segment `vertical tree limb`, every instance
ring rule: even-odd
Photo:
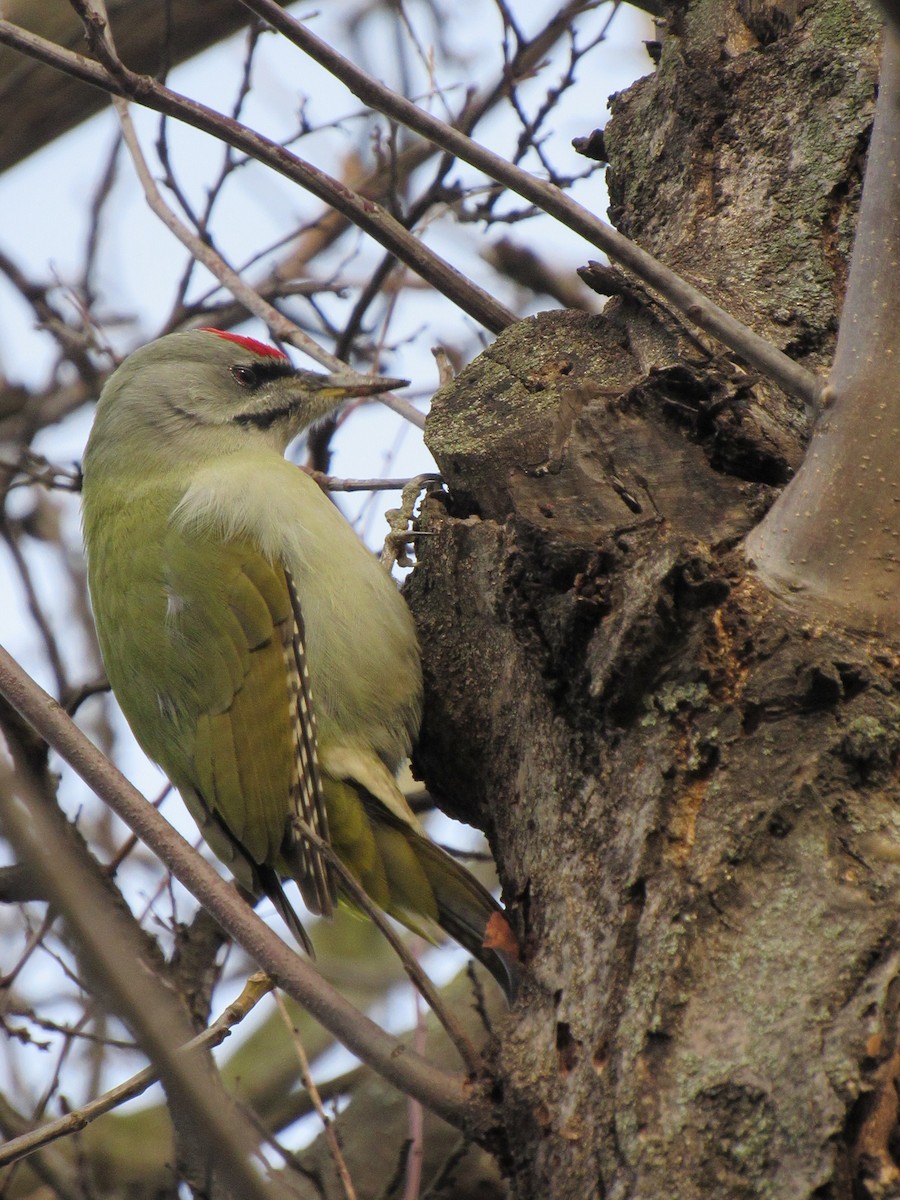
[[[758,528],[747,538],[747,551],[766,583],[817,609],[838,614],[852,626],[895,632],[900,628],[900,474],[897,449],[900,442],[900,353],[896,352],[900,317],[900,36],[891,29],[885,34],[879,95],[856,237],[831,379],[822,399],[822,408],[804,463]]]

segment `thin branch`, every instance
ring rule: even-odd
[[[43,940],[55,921],[57,914],[48,908],[47,912],[37,928],[29,934],[26,944],[17,961],[9,971],[0,975],[0,987],[9,990],[16,981],[19,975],[39,947],[43,947]],[[47,899],[46,890],[43,885],[35,883],[34,887],[42,893],[42,898]],[[24,867],[31,874],[30,868]]]
[[[547,22],[528,40],[518,37],[514,54],[505,61],[496,81],[484,89],[470,93],[453,123],[456,129],[468,135],[487,113],[507,97],[510,87],[534,74],[571,23],[585,8],[584,0],[568,0],[549,16]],[[415,228],[433,206],[439,203],[450,204],[444,181],[455,160],[452,155],[443,153],[432,180],[404,214],[402,222],[407,229]],[[395,264],[394,256],[388,254],[378,266],[360,295],[338,343],[337,352],[343,358],[357,333],[365,313]],[[409,178],[417,168],[424,165],[439,149],[426,139],[416,139],[402,150],[394,166],[394,174]],[[382,168],[377,168],[358,185],[357,191],[366,196],[381,194],[385,187]],[[329,240],[333,240],[339,233],[339,221],[329,220]],[[321,238],[316,249],[321,250],[327,242]]]
[[[150,209],[189,251],[193,261],[202,263],[248,310],[266,323],[274,335],[299,349],[332,370],[343,372],[347,371],[347,364],[326,350],[241,279],[202,235],[193,231],[181,221],[163,198],[145,160],[124,99],[113,96],[113,103],[120,121],[124,139]],[[424,416],[404,398],[388,393],[380,393],[380,402],[419,428],[424,428]],[[107,44],[107,56],[113,56],[113,47]]]
[[[299,1030],[289,1014],[281,996],[276,991],[275,998],[277,1007],[284,1023],[288,1030],[298,1061],[302,1083],[322,1124],[328,1147],[346,1200],[357,1200],[357,1193],[332,1122],[325,1110],[320,1093],[312,1076],[308,1059],[301,1039]]]
[[[362,1014],[272,932],[223,879],[147,801],[75,725],[56,702],[0,646],[0,691],[17,711],[167,866],[178,880],[269,975],[349,1049],[400,1090],[419,1098],[428,1109],[475,1137],[490,1121],[490,1107],[464,1087],[462,1080],[433,1066]]]
[[[426,476],[421,475],[413,477],[395,478],[348,479],[330,475],[316,471],[310,471],[311,476],[319,486],[328,491],[353,493],[362,491],[371,492],[394,490],[401,490],[416,479],[432,479],[437,483],[441,483],[441,477],[435,474]]]
[[[272,1108],[267,1111],[262,1119],[263,1126],[268,1133],[279,1132],[303,1117],[311,1115],[316,1109],[309,1095],[301,1088],[280,1097]],[[316,1085],[320,1099],[325,1102],[332,1101],[352,1094],[360,1083],[372,1076],[369,1068],[363,1065],[356,1065],[340,1075]]]
[[[231,147],[225,144],[222,163],[217,177],[207,189],[206,199],[203,210],[195,222],[198,232],[212,244],[210,229],[213,211],[226,183],[237,165]],[[263,28],[262,22],[255,22],[247,33],[247,51],[237,95],[230,114],[235,121],[240,118],[244,103],[250,91],[253,61]],[[162,115],[157,142],[157,152],[166,172],[166,182],[178,199],[184,211],[190,215],[190,208],[186,197],[177,182],[169,153],[167,133],[167,118]],[[174,311],[182,307],[197,263],[190,257],[176,292]]]
[[[529,201],[603,251],[657,291],[697,326],[712,334],[789,393],[809,404],[816,404],[823,382],[714,303],[711,299],[550,183],[535,178],[372,78],[282,10],[271,0],[240,0],[246,7],[266,21],[348,87],[362,102],[411,129]]]
[[[57,1149],[42,1149],[35,1154],[29,1164],[30,1169],[46,1184],[55,1200],[86,1200],[83,1183],[75,1166]],[[29,1127],[29,1120],[10,1105],[5,1097],[0,1096],[0,1131],[7,1138],[15,1138]],[[0,1182],[0,1193],[5,1197],[12,1193],[12,1175],[18,1168],[13,1167]]]
[[[266,323],[276,337],[296,347],[332,370],[347,373],[347,365],[322,347],[241,279],[210,244],[184,224],[162,198],[144,157],[125,100],[119,97],[112,97],[120,121],[123,137],[150,208],[154,213],[189,251],[193,259],[202,263],[247,309]],[[382,402],[420,428],[424,427],[424,416],[403,398],[381,393]]]
[[[32,281],[24,273],[4,252],[0,251],[0,271],[33,309],[38,325],[50,332],[57,342],[63,356],[75,366],[82,379],[90,388],[96,382],[97,372],[89,356],[89,335],[87,330],[72,328],[50,297],[50,289]]]
[[[58,466],[51,463],[44,457],[36,453],[25,446],[21,451],[17,461],[0,459],[0,472],[9,474],[10,482],[3,485],[9,490],[18,487],[39,484],[49,490],[60,490],[78,493],[81,489],[80,473],[77,469]],[[18,479],[21,474],[24,478]]]
[[[56,1021],[40,1016],[29,1008],[19,1008],[13,999],[3,1018],[4,1025],[9,1029],[10,1018],[17,1017],[30,1023],[43,1031],[60,1035],[74,1041],[116,1049],[132,1051],[139,1049],[133,1039],[122,1039],[87,1030],[84,1026],[89,1019],[94,1020],[94,1014],[89,1018],[83,1015],[75,1025]]]
[[[39,37],[5,19],[0,19],[0,41],[92,86],[172,116],[231,145],[288,178],[346,216],[486,328],[496,333],[516,321],[516,316],[416,238],[374,201],[365,198],[343,183],[250,128],[119,64],[114,72],[89,59]]]
[[[424,1114],[421,1103],[409,1097],[407,1102],[410,1134],[409,1152],[406,1159],[406,1177],[403,1200],[420,1200],[424,1151]],[[415,1004],[414,1046],[420,1053],[424,1053],[426,1032],[420,998],[414,992],[413,997]]]
[[[159,1080],[159,1072],[152,1067],[148,1067],[89,1103],[35,1129],[6,1142],[0,1149],[0,1167],[16,1162],[58,1139],[80,1131],[93,1121],[141,1094]],[[222,1043],[230,1034],[231,1030],[243,1020],[262,998],[272,990],[272,981],[263,973],[255,973],[247,981],[239,997],[229,1004],[217,1020],[178,1051],[182,1055],[198,1048],[212,1049]]]
[[[68,385],[56,378],[52,378],[48,385],[40,390],[27,394],[24,404],[19,404],[0,417],[0,434],[4,443],[21,444],[31,439],[37,431],[57,423],[89,401],[96,398],[99,388],[96,382],[89,383],[81,377]],[[0,405],[3,398],[3,390],[0,384]],[[8,388],[7,394],[14,389]]]
[[[44,889],[32,871],[24,864],[17,863],[0,868],[0,904],[18,904],[48,899]],[[8,977],[0,975],[0,987],[8,987]]]
[[[25,555],[5,517],[0,516],[0,536],[6,544],[20,579],[31,617],[41,635],[48,662],[52,671],[59,697],[66,695],[69,689],[67,677],[57,640],[42,608]]]
[[[116,178],[120,139],[116,137],[110,149],[108,160],[92,200],[90,208],[87,240],[84,257],[81,286],[86,307],[89,311],[95,299],[95,289],[93,283],[97,266],[100,247],[100,238],[103,210],[112,193]]]
[[[567,0],[528,41],[519,36],[514,53],[505,64],[501,76],[486,88],[469,95],[455,122],[459,129],[468,132],[498,103],[506,98],[510,86],[534,73],[551,49],[585,7],[584,0]],[[402,150],[395,170],[406,178],[436,152],[434,146],[426,140],[417,140]],[[403,224],[411,229],[422,214],[421,205],[427,207],[441,199],[441,181],[452,164],[452,156],[445,155],[436,178],[412,214],[407,214]],[[319,248],[334,240],[345,227],[340,218],[353,219],[329,208],[314,224],[320,228]],[[358,194],[365,198],[379,195],[384,190],[383,171],[380,167],[364,177],[356,187]],[[371,299],[369,294],[364,303],[357,305],[348,327],[348,334],[339,341],[338,354],[343,360],[354,328]],[[274,277],[259,288],[262,295],[279,289],[278,279]],[[242,318],[238,315],[224,313],[214,321],[226,326]],[[177,314],[173,314],[171,327],[178,325]],[[394,256],[390,253],[386,263],[393,264]],[[390,405],[390,399],[382,398],[381,402]],[[186,312],[181,319],[189,318],[192,313]],[[44,414],[46,404],[38,410]],[[410,414],[405,411],[401,414],[408,418]],[[289,262],[296,262],[296,254]]]

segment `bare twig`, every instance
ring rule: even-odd
[[[441,998],[440,994],[397,933],[384,913],[375,905],[352,873],[334,851],[331,845],[323,839],[306,823],[297,818],[296,823],[304,838],[317,848],[327,860],[340,881],[340,888],[348,894],[350,900],[373,921],[398,956],[410,980],[431,1008],[457,1049],[469,1072],[474,1074],[480,1066],[480,1057],[455,1016]]]
[[[229,1174],[244,1196],[265,1200],[285,1194],[277,1180],[265,1181],[251,1160],[258,1142],[253,1130],[228,1100],[210,1059],[195,1048],[188,1057],[178,1054],[177,1045],[187,1043],[193,1034],[186,1014],[142,959],[135,960],[130,918],[110,904],[87,868],[75,840],[66,837],[45,799],[21,768],[16,775],[0,767],[4,830],[21,858],[38,871],[54,905],[63,913],[89,974],[135,1034],[150,1059],[158,1066],[171,1104],[188,1120],[190,1130],[210,1161]]]
[[[10,970],[0,976],[0,985],[5,989],[10,989],[43,940],[56,918],[56,913],[48,911],[36,929],[31,932],[23,949],[17,961]],[[32,885],[35,890],[41,893],[40,898],[47,899],[46,890],[39,882],[33,881]],[[25,870],[34,877],[26,865]]]
[[[421,1191],[424,1150],[424,1114],[421,1104],[413,1098],[408,1098],[408,1111],[410,1135],[410,1146],[406,1161],[406,1177],[403,1200],[419,1200]],[[413,995],[416,1016],[413,1045],[419,1053],[424,1053],[425,1048],[426,1030],[420,1001],[418,995]]]
[[[77,369],[82,378],[89,387],[96,381],[97,372],[88,354],[89,338],[84,330],[72,328],[66,321],[63,315],[51,299],[49,289],[29,279],[24,273],[4,252],[0,251],[0,271],[32,308],[39,325],[49,331],[56,340],[62,353]]]
[[[232,147],[225,145],[222,163],[217,177],[207,189],[204,208],[195,221],[198,233],[212,245],[210,230],[213,211],[227,181],[237,165]],[[246,99],[250,92],[253,61],[263,28],[260,22],[255,22],[247,32],[247,50],[237,95],[230,114],[233,119],[239,119]],[[157,144],[157,152],[166,172],[166,183],[177,197],[184,211],[190,215],[190,208],[186,197],[179,186],[170,160],[167,133],[167,119],[164,114],[161,119]],[[172,311],[176,312],[181,308],[196,267],[196,260],[191,255],[177,289]]]
[[[312,1076],[308,1059],[301,1039],[299,1030],[289,1014],[281,996],[276,992],[275,999],[280,1014],[290,1034],[293,1047],[297,1056],[302,1082],[311,1102],[321,1121],[328,1146],[346,1200],[356,1200],[357,1194],[350,1173],[331,1120],[326,1112],[317,1086]]]
[[[296,347],[332,370],[347,372],[347,365],[326,350],[241,279],[210,244],[181,221],[163,199],[143,155],[125,100],[114,96],[113,102],[120,120],[124,141],[130,154],[149,206],[154,213],[190,252],[193,259],[202,263],[252,313],[265,322],[276,337]],[[379,398],[389,407],[421,428],[424,424],[424,416],[408,402],[399,397],[382,393]]]
[[[10,481],[7,486],[9,491],[16,487],[36,483],[50,490],[59,490],[73,492],[79,492],[81,488],[80,472],[76,469],[56,465],[26,447],[21,450],[18,461],[11,461],[0,458],[0,472],[8,474]],[[16,476],[24,476],[21,480]]]
[[[269,1132],[282,1130],[303,1117],[310,1115],[315,1109],[311,1098],[302,1090],[298,1089],[281,1097],[276,1103],[274,1108],[267,1111],[264,1120],[264,1126]],[[363,1080],[372,1076],[368,1066],[356,1065],[340,1075],[316,1085],[320,1100],[326,1102],[345,1096],[351,1095]]]
[[[68,690],[68,681],[59,646],[38,598],[27,560],[16,537],[5,519],[0,519],[0,536],[5,542],[20,578],[32,619],[40,633],[59,696],[65,696]]]
[[[432,479],[439,484],[442,478],[438,475],[422,475],[413,477],[381,479],[377,478],[365,479],[348,479],[330,475],[316,471],[310,471],[311,476],[319,486],[328,491],[352,493],[362,491],[372,492],[394,490],[402,490],[415,479]]]
[[[54,1141],[83,1129],[93,1121],[146,1091],[159,1077],[159,1071],[148,1067],[89,1103],[35,1129],[6,1142],[0,1149],[0,1166],[5,1166],[28,1156]],[[262,998],[272,990],[272,981],[262,973],[256,973],[248,979],[241,993],[208,1028],[181,1048],[180,1054],[202,1047],[210,1049],[220,1044],[230,1035],[231,1030],[243,1020]]]
[[[497,81],[491,86],[470,95],[452,123],[458,131],[469,134],[485,115],[504,99],[519,80],[530,76],[562,35],[567,31],[572,20],[586,8],[584,0],[569,0],[550,15],[546,23],[528,41],[517,32],[515,53],[507,57]],[[360,294],[338,344],[338,353],[342,355],[352,343],[367,310],[397,262],[391,254],[383,259]],[[443,153],[432,180],[403,216],[403,225],[413,229],[437,203],[448,203],[448,190],[444,181],[455,160],[452,155]],[[396,172],[408,176],[439,149],[427,140],[420,139],[413,142],[402,151],[395,166]],[[372,194],[376,186],[376,176],[372,175],[358,188],[364,195]]]
[[[700,291],[550,183],[536,178],[428,113],[368,75],[269,0],[242,0],[243,5],[265,20],[343,83],[364,103],[403,124],[525,198],[605,252],[661,294],[697,326],[712,334],[785,390],[812,405],[817,401],[823,383],[777,348],[739,322]]]
[[[84,1200],[85,1193],[83,1183],[76,1168],[57,1148],[40,1149],[32,1158],[29,1166],[49,1189],[49,1194],[59,1200]],[[28,1129],[29,1122],[24,1115],[13,1108],[5,1097],[0,1097],[0,1131],[7,1138],[14,1138]],[[12,1190],[11,1176],[18,1168],[14,1167],[5,1173],[0,1185],[7,1196]]]
[[[39,37],[5,19],[0,19],[0,41],[91,85],[179,119],[226,142],[277,171],[344,214],[485,327],[496,333],[516,321],[515,315],[408,232],[402,225],[379,206],[268,138],[198,102],[178,94],[149,77],[133,73],[119,63],[115,71]]]

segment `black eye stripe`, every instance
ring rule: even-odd
[[[243,387],[249,390],[253,390],[268,382],[294,374],[294,369],[290,361],[272,358],[265,361],[234,364],[230,369],[233,378]]]

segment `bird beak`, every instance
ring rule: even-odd
[[[379,394],[407,386],[410,381],[399,379],[376,376],[346,376],[335,374],[311,374],[317,398],[330,401],[336,404],[346,399]]]
[[[278,394],[287,396],[287,404],[282,410],[279,405],[274,406],[290,417],[290,427],[293,431],[292,436],[327,416],[341,405],[344,400],[383,393],[395,388],[406,386],[408,381],[387,377],[346,374],[325,374],[299,369],[272,384]]]

